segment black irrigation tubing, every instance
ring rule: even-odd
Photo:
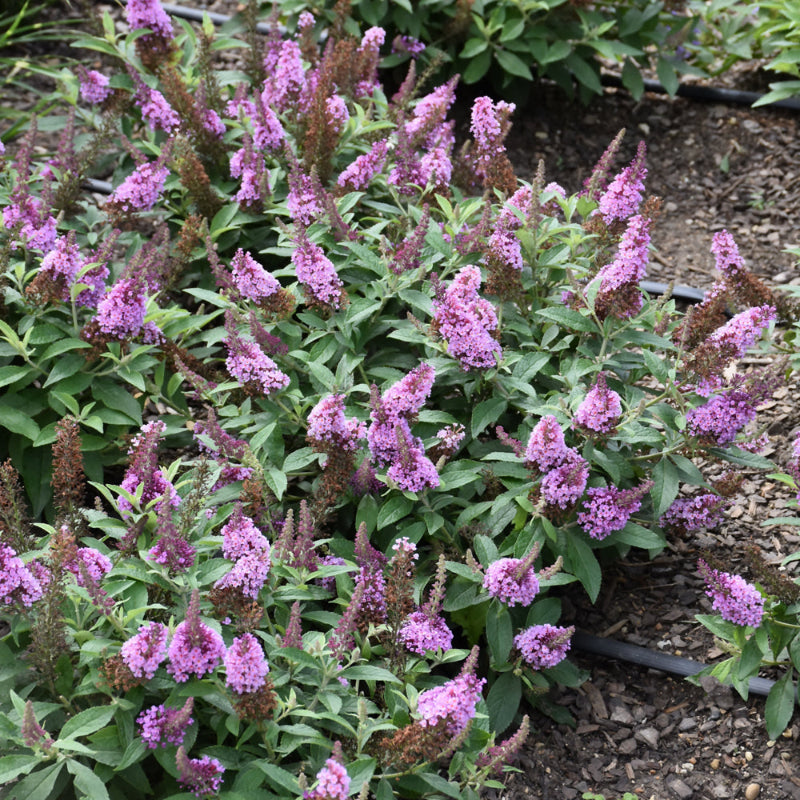
[[[675,94],[680,97],[710,102],[718,102],[728,104],[741,104],[751,106],[765,95],[757,92],[742,91],[696,84],[680,84]],[[765,104],[763,108],[784,108],[800,112],[800,97],[792,97]],[[669,94],[668,90],[659,82],[651,79],[643,79],[645,91],[661,94]],[[602,74],[601,83],[607,86],[620,87],[624,86],[620,76],[612,74]]]
[[[695,676],[708,665],[693,660],[656,651],[611,639],[596,636],[577,630],[571,640],[576,649],[586,653],[624,661],[683,677]],[[772,680],[757,677],[749,679],[749,693],[767,697],[774,683]]]

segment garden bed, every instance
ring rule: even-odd
[[[541,158],[548,180],[558,181],[570,194],[578,190],[589,170],[621,126],[629,130],[617,163],[629,162],[641,137],[648,145],[648,190],[665,201],[652,237],[656,250],[647,278],[705,288],[713,281],[713,257],[708,253],[713,233],[725,227],[733,233],[748,266],[772,285],[800,283],[794,259],[780,249],[797,244],[792,223],[800,210],[800,155],[795,114],[673,100],[647,95],[637,104],[622,92],[611,90],[587,108],[567,104],[561,96],[544,89],[514,115],[508,152],[520,178],[532,177]],[[508,778],[505,790],[487,789],[487,797],[571,800],[590,790],[612,799],[628,790],[643,798],[736,798],[759,791],[764,800],[800,797],[800,762],[795,754],[799,729],[796,723],[776,742],[768,742],[763,727],[763,697],[742,702],[734,692],[703,679],[708,692],[655,672],[575,653],[572,659],[592,676],[582,688],[557,691],[554,699],[576,717],[575,730],[535,714],[531,736],[520,759],[522,774]],[[709,663],[723,655],[708,632],[694,621],[694,615],[711,609],[695,566],[701,550],[725,552],[726,568],[744,569],[747,545],[757,544],[768,562],[775,563],[800,548],[796,528],[761,524],[784,515],[791,492],[752,473],[719,530],[672,538],[664,554],[651,563],[635,555],[607,568],[597,604],[589,604],[583,591],[570,586],[552,591],[564,603],[561,623]],[[775,391],[760,415],[773,440],[767,454],[785,463],[800,422],[795,376],[788,385]],[[211,4],[212,10],[231,11],[229,2]],[[466,139],[466,122],[457,133]],[[462,97],[462,120],[468,106]]]

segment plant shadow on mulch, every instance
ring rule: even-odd
[[[706,289],[714,279],[714,261],[709,249],[714,232],[726,227],[734,236],[749,268],[773,286],[800,282],[794,258],[781,250],[798,244],[795,222],[800,210],[800,143],[797,112],[704,103],[647,94],[638,103],[622,91],[610,90],[588,107],[567,103],[559,92],[544,88],[516,116],[506,145],[519,177],[531,179],[542,159],[548,181],[558,181],[569,193],[578,191],[604,149],[623,126],[627,132],[615,167],[629,163],[641,138],[648,145],[648,192],[664,199],[653,238],[656,251],[646,278]],[[574,716],[575,726],[560,725],[533,711],[531,736],[504,791],[487,790],[486,798],[571,800],[590,790],[612,800],[628,792],[653,800],[759,797],[763,800],[800,799],[799,721],[795,722],[777,742],[769,742],[763,720],[765,697],[742,699],[733,690],[705,677],[702,688],[658,671],[573,651],[570,658],[592,676],[580,689],[557,689],[552,698]],[[800,547],[795,527],[760,525],[772,518],[793,513],[785,507],[790,494],[758,473],[748,471],[741,492],[722,527],[671,542],[664,554],[652,562],[634,552],[604,572],[604,585],[596,606],[572,586],[563,592],[562,624],[575,624],[585,631],[709,663],[725,656],[693,615],[711,611],[695,566],[701,549],[724,556],[731,570],[743,572],[746,546],[756,544],[773,565]],[[759,413],[773,442],[765,454],[781,465],[788,461],[792,436],[800,427],[796,375],[780,389]]]

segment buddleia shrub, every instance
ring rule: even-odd
[[[557,587],[575,582],[595,601],[605,563],[635,547],[656,555],[673,535],[716,520],[736,486],[735,476],[711,483],[698,464],[763,469],[755,408],[782,378],[781,368],[739,373],[735,363],[792,309],[749,273],[727,231],[712,238],[720,278],[697,309],[682,314],[668,294],[653,298],[641,291],[659,200],[645,197],[645,145],[619,173],[613,163],[619,136],[573,195],[538,174],[520,181],[503,148],[514,105],[480,97],[472,108],[469,140],[457,152],[451,111],[458,79],[431,88],[417,80],[413,65],[399,91],[387,98],[377,72],[386,37],[376,26],[353,38],[342,25],[319,42],[313,18],[305,13],[259,43],[170,19],[156,2],[130,2],[125,35],[106,14],[102,35],[74,42],[104,64],[63,75],[64,132],[57,153],[38,157],[35,121],[3,162],[3,277],[0,520],[4,636],[0,775],[9,797],[176,798],[193,794],[233,798],[476,797],[509,767],[530,729],[521,699],[557,715],[549,688],[580,683],[584,675],[567,659],[573,627],[561,625]],[[111,180],[106,198],[81,188],[88,177]]]

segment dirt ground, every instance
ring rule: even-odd
[[[576,191],[611,139],[623,126],[627,132],[617,164],[620,168],[630,161],[641,138],[648,147],[648,191],[663,198],[663,210],[652,236],[655,249],[647,278],[705,289],[714,279],[714,261],[709,249],[713,233],[726,227],[734,236],[749,268],[773,286],[800,282],[796,258],[782,250],[799,244],[796,221],[800,204],[800,145],[797,113],[700,102],[648,94],[639,102],[613,88],[587,108],[567,102],[552,89],[538,93],[520,114],[506,144],[520,177],[532,176],[540,159],[544,161],[547,179],[561,183],[568,193]],[[784,800],[800,797],[799,721],[778,742],[769,742],[763,723],[764,697],[747,699],[707,678],[702,689],[658,671],[575,652],[572,659],[592,676],[580,689],[558,691],[555,701],[570,711],[576,726],[559,725],[534,713],[534,731],[519,764],[521,771],[508,780],[505,791],[488,795],[511,800],[572,800],[590,791],[614,800],[629,792],[646,800],[738,798]],[[743,490],[720,529],[673,542],[656,562],[637,561],[635,554],[604,574],[604,587],[595,608],[575,591],[564,595],[564,619],[586,631],[711,664],[724,655],[693,617],[710,611],[694,566],[701,549],[724,554],[731,565],[742,564],[746,546],[757,543],[768,561],[776,563],[800,546],[796,527],[760,525],[771,518],[791,515],[783,488],[755,473],[746,475]],[[800,410],[795,402],[797,381],[795,377],[761,409],[772,441],[768,455],[785,464],[792,436],[800,427]]]

